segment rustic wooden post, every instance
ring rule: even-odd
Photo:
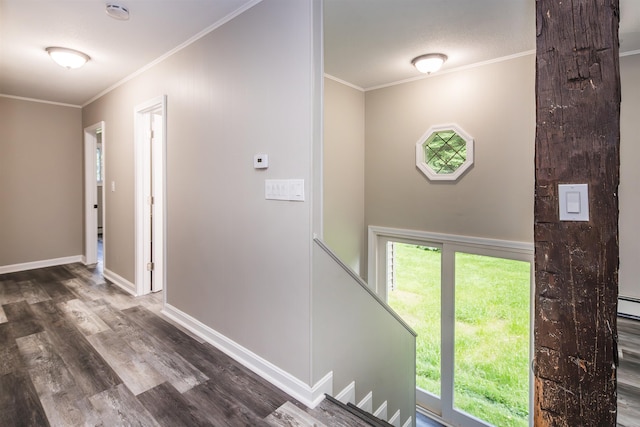
[[[618,31],[619,15],[618,0],[537,0],[536,100],[537,104],[535,203],[535,266],[534,425],[542,426],[615,426],[617,410],[615,353],[618,277],[618,231],[619,129],[620,97]],[[590,216],[587,222],[559,221],[558,184],[577,184],[588,183]]]

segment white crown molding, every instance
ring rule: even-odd
[[[75,108],[82,108],[82,105],[77,105],[57,102],[37,99],[17,96],[10,95],[4,94],[0,94],[0,97],[31,102],[33,102],[53,105],[60,106]]]
[[[454,68],[444,70],[428,75],[422,75],[390,83],[364,88],[365,92],[389,87],[411,82],[436,77],[442,75],[461,71],[471,69],[515,59],[522,57],[536,54],[536,50],[530,50],[510,55],[492,59]]]
[[[151,68],[200,39],[262,1],[263,0],[254,0],[245,4],[241,7],[211,25],[171,50],[119,81],[93,97],[84,103],[82,107],[86,106],[132,79],[140,75]]]
[[[324,77],[330,80],[332,80],[343,85],[350,87],[361,92],[365,92],[365,89],[341,79],[338,78],[329,74],[325,73]]]

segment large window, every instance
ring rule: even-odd
[[[420,234],[386,229],[369,234],[376,246],[370,253],[377,267],[369,273],[380,295],[416,332],[416,379],[418,404],[437,414],[450,423],[471,426],[529,426],[530,384],[531,317],[532,249],[528,245],[511,242],[484,241],[456,236]]]

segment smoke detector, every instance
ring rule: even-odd
[[[113,3],[107,3],[106,6],[106,13],[111,17],[117,20],[129,20],[129,12],[127,8],[119,4]]]

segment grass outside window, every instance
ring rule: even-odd
[[[499,258],[462,253],[456,253],[455,323],[454,407],[497,426],[527,426],[529,397],[529,345],[530,263]],[[440,276],[441,250],[406,244],[394,243],[395,289],[388,292],[388,302],[417,332],[416,352],[417,386],[435,395],[440,396],[440,301],[441,295]]]

